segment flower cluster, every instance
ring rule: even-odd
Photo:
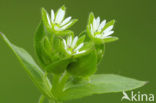
[[[55,34],[58,36],[64,36],[66,37],[61,37],[61,40],[63,44],[63,48],[65,52],[65,55],[70,56],[77,56],[83,54],[85,54],[88,50],[89,47],[84,49],[83,47],[85,47],[86,43],[84,43],[84,40],[79,43],[77,43],[79,40],[79,36],[76,36],[74,37],[74,32],[73,32],[70,30],[66,30],[68,29],[74,24],[76,23],[77,19],[72,19],[72,17],[70,16],[66,18],[65,19],[66,9],[63,5],[60,9],[59,8],[55,14],[53,8],[51,11],[51,17],[44,9],[45,14],[45,18],[44,16],[42,17],[46,19],[47,20],[42,19],[44,20],[42,21],[46,21],[45,26],[49,27],[49,28],[52,32],[55,36]],[[89,17],[89,21],[87,25],[87,32],[83,33],[84,35],[88,35],[86,39],[90,41],[87,42],[92,42],[96,45],[97,44],[102,44],[108,42],[114,41],[117,40],[117,37],[114,37],[110,35],[114,33],[113,29],[115,20],[113,20],[107,23],[106,24],[106,20],[102,20],[104,21],[100,22],[100,17],[95,18],[93,13],[90,13]],[[66,31],[70,31],[72,32],[67,32]],[[73,35],[69,35],[72,33]],[[56,37],[55,39],[57,39]]]

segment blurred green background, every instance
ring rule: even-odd
[[[141,80],[149,81],[148,85],[134,91],[139,91],[142,93],[151,93],[156,94],[156,81],[155,83],[156,75],[156,11],[156,0],[0,0],[0,31],[6,34],[6,35],[13,43],[26,49],[34,58],[33,42],[34,32],[36,27],[41,19],[41,15],[40,11],[42,7],[46,8],[49,12],[51,8],[57,9],[64,4],[67,8],[67,16],[71,15],[75,18],[79,18],[79,22],[71,29],[78,33],[85,29],[88,17],[90,11],[94,11],[95,15],[107,20],[116,19],[115,31],[114,35],[119,37],[121,39],[119,41],[112,43],[106,45],[106,50],[104,58],[101,65],[99,67],[98,73],[112,73],[134,78]],[[33,84],[20,64],[14,55],[5,44],[1,39],[0,42],[0,103],[37,103],[40,93]],[[116,93],[110,94],[96,95],[77,100],[69,101],[65,103],[119,103],[123,93]],[[126,100],[124,103],[128,103]]]

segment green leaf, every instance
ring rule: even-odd
[[[45,51],[44,45],[45,41],[44,42],[45,36],[50,36],[49,32],[47,31],[45,26],[44,25],[42,21],[41,22],[38,27],[36,31],[34,39],[34,43],[35,51],[39,60],[39,64],[40,63],[42,67],[44,67],[49,64],[51,63],[51,58],[50,57]]]
[[[80,82],[74,83],[76,82],[70,82],[72,83],[68,84],[64,91],[64,97],[63,95],[60,99],[64,100],[68,100],[81,98],[87,96],[89,96],[94,94],[98,94],[109,93],[116,92],[129,91],[143,86],[147,83],[146,82],[133,79],[117,75],[111,74],[98,74],[91,76],[89,81],[87,82]]]
[[[95,73],[97,69],[97,60],[96,53],[93,51],[87,55],[81,57],[76,59],[75,61],[69,64],[67,69],[69,73],[73,75],[74,76],[82,77],[89,76]]]
[[[43,93],[44,94],[50,98],[52,98],[52,95],[50,91],[51,91],[51,85],[47,76],[46,75],[35,62],[31,56],[23,49],[16,46],[9,41],[4,34],[0,33],[0,36],[6,43],[11,49],[17,57],[21,64],[24,66],[25,70],[31,78],[34,83]]]

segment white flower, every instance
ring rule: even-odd
[[[58,10],[56,14],[55,15],[53,8],[51,11],[51,19],[48,14],[47,12],[47,17],[49,26],[55,30],[56,31],[62,31],[69,28],[70,27],[77,21],[76,19],[72,20],[71,21],[72,17],[70,16],[65,19],[64,20],[65,14],[66,10],[65,12],[65,7],[64,6],[62,7]]]
[[[113,30],[112,32],[113,26],[114,25],[108,26],[110,27],[105,28],[106,24],[106,20],[103,20],[100,24],[100,17],[96,17],[98,18],[94,18],[92,23],[88,26],[90,26],[89,30],[90,28],[90,33],[93,38],[103,39],[111,37],[109,36],[115,32]]]
[[[74,39],[72,36],[68,36],[67,39],[68,40],[65,40],[63,39],[64,48],[67,54],[71,55],[75,55],[82,54],[86,52],[86,50],[79,50],[83,48],[82,47],[84,46],[84,43],[80,43],[80,44],[77,43],[78,39],[77,35]]]

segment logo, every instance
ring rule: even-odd
[[[134,91],[131,91],[131,93],[129,96],[124,90],[123,93],[123,98],[122,96],[121,101],[127,100],[128,101],[136,102],[139,101],[143,101],[141,102],[145,101],[148,102],[146,101],[150,102],[153,102],[154,100],[154,94],[144,94],[139,91],[135,93]]]

